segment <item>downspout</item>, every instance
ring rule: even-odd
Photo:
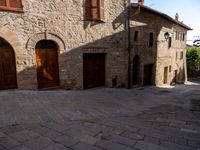
[[[130,23],[131,9],[131,0],[128,0],[128,89],[131,89],[131,30]]]

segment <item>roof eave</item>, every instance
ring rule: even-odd
[[[179,25],[183,27],[188,30],[193,30],[193,29],[179,21],[176,20],[169,16],[168,15],[156,10],[146,6],[138,4],[139,3],[132,3],[132,5],[131,3],[132,7],[139,7],[145,10],[150,11],[150,12],[160,16],[166,19]]]

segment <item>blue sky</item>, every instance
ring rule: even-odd
[[[187,37],[188,40],[193,40],[198,38],[193,36],[200,36],[200,0],[143,0],[146,2],[143,4],[152,8],[160,11],[174,18],[175,14],[178,13],[179,15],[179,20],[182,21],[183,21],[183,23],[189,26],[193,29],[193,31],[189,31]],[[132,2],[137,2],[137,0],[132,0]],[[188,41],[189,44],[193,43],[191,42],[193,41]]]

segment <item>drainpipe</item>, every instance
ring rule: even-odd
[[[131,0],[128,0],[128,89],[131,89],[131,30],[130,23],[131,9]]]

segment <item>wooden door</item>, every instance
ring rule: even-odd
[[[153,78],[154,80],[153,76],[154,64],[147,64],[149,65],[145,65],[144,68],[143,83],[143,85],[152,85],[153,83]]]
[[[0,50],[0,89],[12,89],[17,88],[17,84],[16,71],[16,65],[14,52],[12,48],[13,47],[1,47]]]
[[[84,89],[93,88],[101,86],[105,86],[105,54],[84,54],[83,57],[83,75]]]
[[[37,71],[37,75],[38,87],[39,89],[43,89],[59,87],[59,74],[58,57],[58,51],[55,49],[36,49],[36,53]]]
[[[164,78],[163,83],[166,84],[167,84],[168,78],[168,67],[164,67]]]
[[[139,65],[140,67],[139,62],[139,57],[140,56],[136,55],[133,60],[133,64],[132,77],[132,85],[136,85],[140,82],[138,81],[139,79]]]

